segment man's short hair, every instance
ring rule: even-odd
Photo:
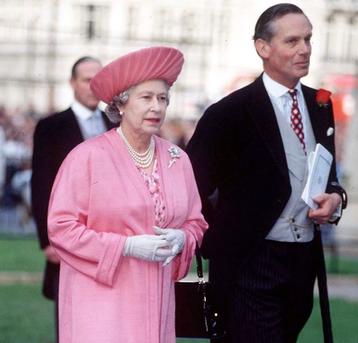
[[[84,56],[80,58],[73,64],[71,71],[71,79],[75,79],[77,76],[77,68],[81,63],[89,61],[98,62],[100,65],[101,63],[97,58],[90,56]]]
[[[270,7],[263,12],[258,19],[255,28],[254,37],[253,35],[254,42],[258,39],[262,39],[268,42],[271,40],[275,33],[273,23],[278,19],[288,14],[301,14],[305,16],[309,20],[303,11],[297,6],[293,4],[289,3],[281,3]]]

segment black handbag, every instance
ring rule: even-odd
[[[175,294],[176,306],[175,317],[176,337],[197,338],[208,338],[213,339],[222,337],[225,335],[220,316],[212,302],[212,292],[210,283],[204,280],[203,275],[202,261],[198,245],[197,244],[195,253],[196,257],[198,282],[175,282]]]

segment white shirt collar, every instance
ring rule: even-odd
[[[74,100],[71,106],[71,108],[75,115],[81,120],[86,120],[92,116],[93,115],[99,115],[100,113],[100,111],[97,107],[95,111],[94,111],[86,107],[76,100]]]
[[[287,94],[289,88],[288,88],[277,82],[271,78],[264,72],[263,75],[263,82],[266,89],[270,97],[274,97],[277,98],[282,96],[283,95]],[[298,93],[302,94],[301,84],[299,80],[298,82],[294,88],[295,90],[296,88]]]

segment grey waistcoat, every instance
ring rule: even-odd
[[[286,206],[275,224],[270,231],[266,238],[270,240],[290,242],[307,242],[313,240],[313,222],[308,218],[307,214],[309,207],[303,201],[301,197],[307,177],[307,158],[296,135],[287,120],[284,120],[284,116],[276,114],[279,109],[274,108],[278,122],[281,135],[285,151],[289,172],[290,182],[292,189],[292,193]],[[314,150],[316,143],[311,124],[309,118],[306,118],[305,127],[305,140],[307,155]]]

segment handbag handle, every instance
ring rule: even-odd
[[[197,275],[199,279],[199,280],[203,280],[203,271],[202,260],[200,252],[200,248],[199,247],[198,242],[196,242],[195,254],[196,258],[197,268]]]

